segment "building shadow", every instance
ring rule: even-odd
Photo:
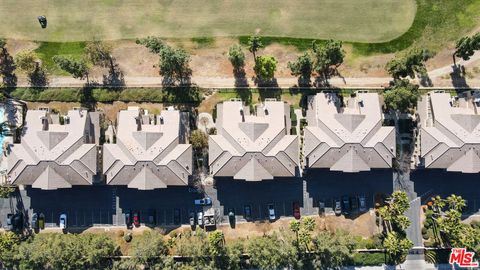
[[[115,202],[111,187],[107,186],[75,186],[71,188],[52,190],[43,190],[30,187],[26,188],[27,195],[30,199],[30,208],[33,213],[44,214],[45,218],[46,227],[50,226],[59,226],[59,220],[60,214],[67,214],[67,229],[87,228],[93,226],[94,224],[113,225],[113,216],[115,213]]]
[[[235,180],[231,177],[220,177],[215,179],[218,199],[223,208],[223,214],[228,215],[229,209],[234,209],[236,216],[241,216],[245,215],[245,206],[250,207],[252,220],[268,220],[268,205],[273,203],[275,210],[276,218],[283,216],[293,217],[293,203],[298,202],[301,208],[303,205],[303,183],[301,179],[297,178],[276,178],[272,180],[254,181]]]
[[[115,187],[119,202],[119,211],[123,214],[117,218],[120,225],[125,224],[125,213],[130,213],[132,216],[135,211],[139,214],[141,223],[146,224],[152,227],[173,228],[177,228],[184,224],[189,224],[189,212],[196,212],[200,209],[194,205],[194,200],[202,197],[202,194],[190,191],[188,186],[170,186],[164,189],[146,190],[142,190],[132,189],[125,186],[117,186]],[[150,218],[153,214],[153,225]]]
[[[347,173],[335,171],[331,171],[328,169],[309,169],[307,173],[304,177],[307,183],[307,191],[312,199],[314,207],[318,207],[319,202],[324,202],[326,208],[333,208],[335,200],[342,200],[343,197],[354,198],[361,196],[365,196],[367,207],[371,209],[374,205],[375,196],[378,194],[391,194],[393,191],[393,172],[389,169],[385,169],[351,173]],[[350,218],[355,218],[355,214],[350,216]]]
[[[452,194],[458,195],[467,200],[467,207],[464,212],[464,214],[471,214],[480,210],[480,193],[478,173],[471,173],[449,172],[439,169],[418,169],[410,172],[410,178],[413,182],[415,191],[422,200],[422,204],[425,204],[433,196],[439,195],[445,198]]]

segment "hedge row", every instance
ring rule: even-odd
[[[44,89],[22,88],[17,88],[9,91],[11,96],[25,101],[40,102],[58,101],[61,102],[111,102],[115,101],[134,102],[156,102],[179,103],[199,103],[201,100],[201,95],[198,88],[174,88],[170,89],[154,88],[128,88],[121,90],[116,90],[101,88],[88,89],[84,88],[50,88]]]

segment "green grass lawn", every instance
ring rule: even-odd
[[[168,0],[125,0],[121,1],[101,0],[68,1],[62,0],[1,0],[0,5],[0,36],[11,38],[53,42],[80,41],[96,38],[109,40],[130,39],[151,35],[155,35],[170,38],[185,38],[231,36],[244,36],[253,34],[257,31],[263,36],[327,39],[331,38],[359,42],[377,42],[388,41],[401,35],[408,30],[415,16],[415,0],[299,0],[295,1],[279,0],[210,0],[198,1],[178,0],[174,1]],[[48,28],[42,30],[37,20],[37,15],[46,15],[48,22]]]
[[[56,66],[51,58],[56,55],[63,55],[65,56],[70,55],[76,58],[82,57],[83,51],[85,44],[84,42],[68,42],[64,43],[56,42],[41,42],[39,47],[35,51],[38,55],[42,61],[43,65],[47,68],[49,72],[53,74],[64,75],[70,75],[63,71]]]

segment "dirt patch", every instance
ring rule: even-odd
[[[138,45],[133,41],[121,41],[116,44],[112,54],[124,75],[127,76],[158,76],[158,69],[153,66],[158,64],[159,59],[157,55],[150,53],[149,50],[142,45]]]
[[[31,41],[20,40],[16,40],[12,39],[13,40],[8,40],[6,47],[10,55],[16,55],[19,51],[26,50],[34,50],[39,47],[38,43]]]

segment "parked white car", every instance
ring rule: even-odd
[[[202,213],[201,211],[197,213],[197,222],[199,226],[203,226],[203,211]]]
[[[60,229],[65,229],[67,226],[67,216],[66,214],[62,214],[60,215],[60,219],[59,226],[60,224]]]
[[[273,204],[269,204],[268,207],[269,220],[271,220],[271,221],[276,219],[274,206]]]

